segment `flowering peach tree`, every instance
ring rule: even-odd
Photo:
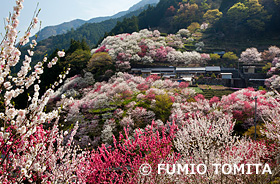
[[[58,90],[53,91],[66,77],[69,70],[58,76],[58,80],[44,94],[40,95],[40,76],[44,71],[44,63],[50,68],[58,62],[59,58],[65,56],[64,51],[58,51],[57,56],[47,63],[47,57],[36,63],[34,67],[29,66],[34,54],[33,50],[37,44],[36,40],[29,40],[31,30],[39,22],[36,13],[29,27],[22,38],[17,41],[17,35],[18,17],[23,6],[23,0],[17,0],[13,13],[7,20],[6,32],[0,44],[0,90],[1,94],[0,133],[0,182],[5,183],[238,183],[251,183],[257,181],[261,183],[269,183],[279,172],[279,166],[276,161],[279,153],[279,120],[280,98],[278,92],[255,91],[251,88],[240,90],[222,98],[214,97],[209,100],[200,94],[196,95],[194,90],[188,87],[188,83],[181,83],[168,80],[162,80],[157,75],[144,78],[120,72],[110,78],[108,82],[95,82],[91,73],[86,73],[82,76],[75,76],[68,79]],[[129,67],[129,62],[136,61],[150,62],[154,61],[191,62],[199,62],[208,60],[208,56],[193,52],[180,52],[174,49],[182,48],[182,38],[189,35],[188,30],[180,30],[178,34],[162,37],[158,31],[143,30],[138,33],[118,35],[114,37],[107,37],[95,52],[107,52],[119,63],[119,69]],[[254,96],[257,96],[258,109],[257,113],[259,121],[263,121],[262,133],[268,139],[255,141],[247,137],[236,136],[234,130],[237,122],[242,122],[250,127],[255,105]],[[176,164],[205,164],[208,169],[204,171],[199,169],[188,174],[173,171]],[[14,102],[24,91],[34,89],[28,96],[28,102],[25,108],[18,108]],[[243,61],[258,62],[260,55],[253,49],[248,49],[242,56]],[[31,45],[27,55],[20,61],[21,52],[19,48],[29,43]],[[245,171],[245,174],[226,168],[222,164],[235,164],[239,171]],[[150,164],[151,173],[141,173],[143,164]],[[50,111],[44,110],[49,102],[58,106]],[[275,56],[279,56],[279,50],[274,47],[269,49]],[[16,65],[22,65],[17,74],[11,73]],[[159,164],[162,166],[171,165],[158,173]],[[250,169],[250,164],[257,164],[254,169]],[[241,164],[247,164],[244,169]],[[275,61],[275,67],[279,67]],[[269,165],[273,170],[268,169]]]
[[[161,128],[161,132],[153,123],[143,131],[139,129],[135,131],[134,135],[130,136],[126,128],[124,128],[125,132],[125,135],[121,134],[118,141],[114,137],[113,146],[106,147],[104,144],[96,150],[92,151],[89,158],[85,162],[81,162],[79,167],[79,177],[83,178],[89,183],[110,183],[113,181],[113,183],[168,183],[174,180],[165,176],[157,174],[157,170],[158,164],[167,163],[174,164],[181,156],[173,150],[172,141],[175,135],[177,128],[175,124],[169,123],[167,127],[163,126]],[[151,167],[151,175],[144,175],[138,172],[142,164],[149,164]]]
[[[268,76],[270,76],[270,78],[266,79],[265,83],[267,87],[268,87],[279,90],[278,89],[280,88],[280,69],[280,48],[279,48],[275,46],[271,46],[268,51],[270,57],[271,55],[273,59],[271,65],[272,63],[271,67],[267,73]]]
[[[47,62],[46,57],[32,68],[30,65],[34,52],[32,51],[37,44],[36,40],[29,41],[31,29],[35,28],[38,23],[37,12],[34,16],[30,25],[24,35],[17,44],[17,39],[18,33],[17,29],[19,22],[18,18],[23,7],[23,0],[17,0],[12,14],[6,20],[5,34],[0,44],[0,83],[1,101],[2,103],[0,117],[0,177],[1,183],[21,183],[25,182],[36,183],[51,183],[56,182],[60,183],[73,182],[77,180],[76,172],[78,155],[77,151],[74,150],[72,145],[73,137],[78,127],[77,123],[69,134],[69,139],[64,139],[68,132],[60,132],[58,128],[58,120],[61,109],[68,105],[72,101],[63,97],[61,107],[48,112],[45,111],[45,107],[54,91],[49,88],[43,95],[39,96],[39,90],[40,76],[43,72],[43,64]],[[20,109],[16,107],[13,100],[30,88],[34,88],[33,93],[28,96],[28,103],[25,108]],[[24,60],[20,61],[21,52],[19,48],[25,45],[30,42],[30,48],[27,55],[24,56]],[[48,67],[55,65],[59,57],[64,57],[65,53],[59,50],[58,57],[53,58],[48,64]],[[51,87],[55,88],[68,73],[68,69],[64,74],[60,75],[58,81]],[[13,76],[12,69],[17,65],[21,65],[20,70]],[[44,129],[44,125],[53,123],[53,127],[49,129]]]
[[[205,57],[209,56],[208,54],[204,54],[202,59],[201,54],[195,51],[189,52],[188,51],[182,52],[177,50],[184,47],[184,45],[187,41],[186,37],[190,36],[188,30],[184,29],[180,30],[176,35],[172,34],[165,37],[160,35],[160,33],[158,30],[152,31],[146,29],[130,34],[121,34],[114,36],[109,36],[103,40],[97,49],[92,50],[92,53],[103,52],[108,52],[111,57],[116,61],[117,68],[123,65],[127,68],[131,62],[136,62],[151,63],[155,61],[164,62],[168,62],[173,64],[182,63],[188,64],[191,63],[197,63],[199,64],[205,61]]]
[[[131,133],[134,129],[141,128],[145,128],[155,119],[155,126],[162,125],[165,123],[161,117],[165,114],[168,120],[169,115],[168,112],[172,109],[166,109],[166,114],[159,110],[165,108],[160,105],[166,106],[166,101],[163,101],[163,97],[168,100],[171,106],[175,102],[183,102],[190,98],[194,97],[195,91],[191,89],[187,88],[188,84],[175,82],[168,80],[162,80],[157,76],[151,76],[145,79],[141,77],[135,76],[125,73],[118,73],[107,82],[97,82],[93,85],[84,81],[91,81],[84,77],[75,77],[66,80],[64,85],[59,88],[54,94],[51,99],[52,101],[60,106],[61,102],[59,99],[63,95],[74,98],[73,103],[65,109],[64,117],[66,118],[68,124],[78,121],[80,122],[80,127],[76,135],[77,139],[73,140],[82,147],[87,147],[89,143],[91,146],[96,147],[101,143],[113,143],[112,135],[118,136],[119,132],[123,130],[123,128],[129,125],[128,131]]]

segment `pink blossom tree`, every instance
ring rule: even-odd
[[[272,76],[270,78],[266,79],[265,84],[267,87],[275,89],[279,89],[280,87],[280,57],[275,57],[272,62],[272,66],[271,67],[267,73],[268,76]],[[277,51],[277,50],[278,49],[274,49],[272,50],[276,50],[275,52]]]
[[[180,155],[174,152],[172,148],[172,141],[175,135],[176,129],[175,124],[171,124],[167,129],[163,127],[162,131],[154,130],[153,122],[150,127],[145,129],[145,131],[137,130],[131,139],[126,129],[124,129],[125,135],[120,134],[119,142],[114,138],[114,143],[112,147],[107,147],[103,145],[97,150],[92,151],[89,158],[80,163],[78,176],[88,183],[109,183],[113,181],[116,183],[167,183],[172,182],[173,179],[157,174],[156,171],[159,163],[174,164],[180,157]],[[140,171],[142,164],[150,164],[151,174],[149,175],[144,175]]]
[[[184,47],[184,41],[189,34],[188,30],[184,29],[180,30],[176,35],[172,34],[165,37],[161,36],[159,31],[149,31],[145,29],[131,34],[121,34],[114,36],[109,36],[105,38],[97,49],[92,50],[92,53],[101,52],[108,52],[111,57],[117,62],[117,66],[126,62],[130,63],[133,62],[137,62],[150,63],[155,61],[175,63],[182,63],[186,62],[190,60],[199,63],[200,59],[200,54],[194,51],[189,54],[184,54],[180,51],[177,50]],[[193,57],[190,59],[187,57]],[[127,66],[129,64],[124,64]]]

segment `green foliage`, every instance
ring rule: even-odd
[[[87,43],[84,39],[82,41],[71,39],[70,44],[70,46],[66,53],[66,54],[70,53],[74,53],[73,52],[79,49],[82,50],[86,50],[90,51],[90,49]]]
[[[210,99],[214,97],[215,96],[220,98],[224,95],[228,95],[234,92],[233,90],[223,90],[207,89],[203,89],[203,94],[206,99]]]
[[[250,19],[252,20],[247,20],[247,24],[254,30],[260,31],[264,31],[265,27],[265,22],[261,20],[257,19]]]
[[[112,65],[112,61],[113,63],[111,56],[106,52],[100,52],[93,54],[87,65],[87,69],[90,71],[96,71],[102,68],[103,67],[110,65]]]
[[[123,96],[120,98],[125,100],[122,100],[122,104],[121,102],[122,106],[123,107],[124,107],[130,103],[133,102],[137,101],[136,100],[136,96],[138,95],[134,95],[133,98],[130,94],[130,98],[123,98]]]
[[[258,90],[262,90],[266,91],[266,90],[263,86],[259,86],[258,89]]]
[[[279,184],[280,182],[280,177],[275,177],[273,181],[272,180],[271,184]]]
[[[66,56],[66,61],[62,63],[62,65],[67,66],[67,63],[70,64],[71,69],[70,74],[71,75],[79,74],[86,66],[91,56],[91,54],[89,50],[76,49],[73,53],[72,53]]]
[[[270,16],[261,4],[260,4],[258,0],[244,0],[243,3],[241,2],[235,4],[228,10],[227,15],[229,19],[233,21],[235,25],[234,26],[235,30],[237,30],[239,24],[244,24],[254,31],[261,32],[259,31],[264,31],[265,27],[265,23],[269,21],[271,18],[271,14]]]
[[[244,3],[239,2],[235,4],[228,10],[227,14],[228,18],[236,22],[243,21],[243,19],[247,18],[248,14],[247,15],[248,7],[246,7]]]
[[[217,77],[216,76],[215,73],[212,73],[211,75],[211,79],[212,77],[213,79]]]
[[[170,22],[165,21],[164,18],[164,14],[169,7],[172,6],[176,9],[177,7],[178,9],[178,3],[182,1],[179,0],[161,0],[157,5],[156,7],[150,7],[145,11],[144,11],[138,16],[139,22],[139,29],[142,29],[152,27],[157,27],[164,24],[166,28],[170,26]]]
[[[71,45],[69,49],[65,52],[66,54],[64,58],[59,58],[59,59],[56,65],[54,65],[51,69],[46,66],[50,59],[56,57],[58,49],[55,50],[48,58],[49,58],[47,63],[45,64],[44,68],[44,72],[41,76],[40,92],[42,93],[45,91],[46,87],[48,87],[56,81],[59,74],[61,74],[64,70],[70,66],[71,69],[67,77],[71,77],[75,75],[80,74],[85,67],[91,56],[91,54],[88,46],[85,41],[79,41],[71,40]]]
[[[223,56],[222,58],[226,60],[233,61],[237,61],[238,59],[238,57],[236,56],[237,55],[232,52],[226,52]]]
[[[116,110],[116,107],[112,107],[114,108],[110,108],[98,109],[93,109],[89,110],[89,113],[96,114],[101,114],[109,111],[113,111]]]
[[[95,79],[99,81],[104,79],[104,75],[107,70],[115,70],[113,63],[113,61],[110,55],[106,52],[99,52],[94,54],[93,54],[89,61],[87,65],[87,70],[93,73],[95,78]]]
[[[173,104],[173,103],[170,97],[166,94],[162,95],[157,95],[155,99],[156,99],[156,103],[154,108],[153,111],[155,112],[156,116],[156,118],[160,119],[164,122],[166,122],[171,114],[171,108]]]
[[[263,68],[262,66],[262,73],[267,73],[270,68],[272,67],[272,63],[268,62]]]
[[[109,34],[113,34],[112,33],[116,35],[118,34],[125,33],[131,33],[137,31],[139,31],[138,20],[139,19],[135,16],[134,16],[130,18],[125,18],[122,22],[118,21],[116,26],[113,28]]]
[[[115,19],[112,19],[104,21],[97,23],[88,23],[84,24],[76,29],[77,30],[72,29],[66,33],[64,34],[59,35],[50,37],[47,39],[40,41],[34,51],[35,51],[35,55],[34,55],[32,60],[37,61],[42,59],[44,55],[53,53],[54,49],[58,49],[60,50],[69,48],[71,44],[71,40],[75,40],[80,41],[85,40],[85,41],[90,47],[91,48],[98,44],[101,38],[102,38],[107,35],[106,33],[110,32],[116,25],[119,20],[119,22],[127,18],[128,18],[139,15],[146,7],[142,8],[144,9],[139,9],[123,16]],[[28,53],[27,52],[27,47],[25,47],[21,50],[23,50],[22,54],[23,56]]]
[[[138,107],[142,107],[146,109],[150,109],[151,102],[148,100],[142,100],[138,102],[137,102],[136,106]]]
[[[231,7],[236,3],[240,1],[238,0],[222,0],[221,4],[220,2],[219,10],[224,13],[226,13],[229,9]]]
[[[199,7],[195,2],[194,4],[192,4],[187,6],[186,5],[184,9],[179,9],[176,16],[174,16],[174,26],[178,28],[178,29],[186,27],[186,26],[191,24],[194,22],[202,22],[203,13]]]
[[[198,94],[202,94],[204,92],[198,87],[187,87],[194,90],[196,90],[194,91]],[[203,77],[205,76],[201,75],[203,79]]]
[[[207,3],[207,0],[203,0],[200,4],[200,9],[204,11],[206,11],[210,9],[211,7],[211,5]]]
[[[195,22],[194,22],[190,24],[190,27],[189,25],[187,29],[192,33],[194,33],[197,29],[201,28],[200,27],[199,23]]]
[[[265,128],[261,125],[258,125],[257,123],[256,130],[256,136],[257,140],[261,140],[262,138],[262,140],[266,138],[261,132],[260,130]],[[250,137],[253,139],[254,139],[255,133],[255,126],[251,126],[244,134],[245,136]]]
[[[214,33],[220,32],[225,39],[220,43],[225,42],[224,46],[225,45],[229,45],[229,42],[235,44],[230,44],[237,50],[243,50],[239,47],[247,48],[257,44],[260,42],[264,43],[268,46],[279,42],[279,38],[276,37],[280,30],[280,6],[273,0],[233,0],[231,1],[227,0],[223,0],[219,9],[223,13],[223,17],[218,21],[212,25],[211,30],[211,35],[214,36]],[[220,35],[212,39],[214,40],[219,39]]]
[[[210,56],[211,60],[212,60],[216,61],[220,59],[220,55],[216,54],[212,54],[211,52]]]
[[[136,17],[134,17],[128,18],[122,21],[119,21],[116,25],[109,33],[109,35],[115,35],[119,33],[131,33],[135,31],[152,27],[156,27],[160,25],[162,20],[162,19],[166,18],[163,16],[167,9],[172,6],[177,9],[178,2],[181,2],[178,0],[161,0],[157,5],[156,7],[150,5],[146,7],[144,11],[143,11]],[[165,22],[166,24],[164,25],[168,26],[171,25],[167,22]]]
[[[211,24],[212,24],[219,20],[223,15],[224,14],[217,9],[212,9],[214,10],[209,10],[203,15],[203,19],[207,22]]]

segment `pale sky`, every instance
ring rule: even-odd
[[[19,18],[20,23],[18,29],[18,30],[25,31],[25,30],[29,24],[38,3],[39,3],[39,8],[41,8],[41,11],[39,15],[39,20],[42,21],[42,27],[52,25],[56,25],[75,19],[79,19],[88,20],[95,17],[106,16],[113,15],[121,11],[127,10],[132,6],[142,0],[25,0],[23,4],[24,7]],[[8,17],[9,13],[13,11],[13,7],[15,4],[15,0],[0,0],[0,33],[4,33],[4,18]]]

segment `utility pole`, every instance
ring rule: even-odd
[[[239,68],[239,58],[238,60],[238,79],[240,76],[240,74],[239,71],[240,73]]]
[[[256,133],[257,119],[257,96],[254,97],[255,101],[255,117],[254,121],[255,129],[255,136],[254,134],[255,138],[254,136],[256,142]]]

